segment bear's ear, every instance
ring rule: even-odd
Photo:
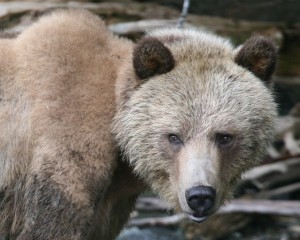
[[[235,58],[235,62],[239,65],[247,69],[252,72],[256,76],[265,82],[269,83],[272,75],[275,69],[277,58],[277,51],[275,46],[273,42],[267,38],[260,36],[254,36],[247,40],[241,48],[237,53]]]
[[[162,42],[157,39],[150,37],[145,37],[137,43],[133,53],[133,66],[137,75],[141,79],[145,79],[153,76],[161,74],[166,73],[172,70],[175,64],[173,56],[171,52],[168,48],[164,46]]]

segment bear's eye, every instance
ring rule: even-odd
[[[178,136],[174,134],[170,134],[169,137],[169,142],[173,144],[181,144],[182,142]]]
[[[232,145],[233,141],[233,136],[229,134],[225,133],[217,133],[216,136],[216,143],[221,147],[230,147]]]

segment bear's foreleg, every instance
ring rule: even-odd
[[[109,164],[104,164],[101,166],[93,166],[87,160],[90,156],[81,153],[67,150],[52,157],[48,155],[33,161],[33,169],[28,178],[25,188],[25,215],[23,229],[19,236],[13,237],[11,239],[24,240],[79,240],[88,239],[89,232],[94,220],[94,213],[97,203],[101,205],[101,199],[109,183],[110,175]],[[100,172],[98,167],[102,167]],[[99,162],[105,162],[98,159]]]
[[[17,237],[18,240],[27,240],[42,239],[46,240],[55,239],[79,239],[84,239],[91,223],[93,215],[93,206],[89,203],[77,203],[66,195],[66,193],[57,186],[49,179],[39,179],[36,175],[28,187],[25,206],[25,223],[24,228],[20,236]]]

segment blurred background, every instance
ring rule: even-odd
[[[277,123],[276,140],[268,150],[268,154],[263,160],[261,165],[246,173],[237,190],[235,199],[203,224],[198,225],[184,220],[182,216],[167,210],[166,204],[150,192],[140,197],[131,219],[117,240],[185,240],[208,239],[272,239],[276,240],[295,239],[300,239],[300,110],[300,0],[191,0],[190,6],[184,27],[193,27],[219,34],[231,40],[235,45],[239,45],[254,34],[260,34],[268,36],[276,42],[279,50],[279,60],[274,78],[274,91],[279,107],[279,115]],[[104,18],[108,26],[115,34],[129,38],[136,42],[146,31],[154,28],[176,26],[181,13],[183,0],[143,0],[95,1],[40,0],[6,1],[0,0],[0,28],[7,33],[20,32],[33,22],[36,18],[57,8],[85,8]]]

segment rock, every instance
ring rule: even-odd
[[[118,238],[115,240],[142,240],[140,239],[147,240],[183,240],[184,238],[182,232],[179,230],[172,230],[165,228],[153,227],[144,229],[140,229],[136,227],[131,227],[133,228],[128,228],[122,231]]]

